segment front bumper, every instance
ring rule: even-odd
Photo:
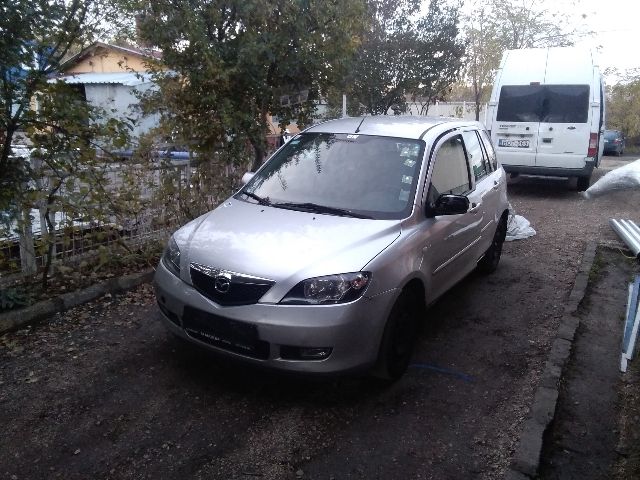
[[[298,305],[258,304],[228,307],[222,307],[201,295],[192,287],[171,273],[160,263],[153,281],[164,324],[172,332],[180,337],[224,355],[253,364],[286,371],[310,373],[334,373],[366,369],[375,363],[387,316],[398,294],[396,289],[370,298],[364,297],[347,304],[312,306]],[[183,327],[185,308],[202,312],[214,322],[214,315],[238,324],[255,326],[259,340],[266,349],[265,359],[239,353],[237,348],[222,348],[219,342],[215,345],[189,334]],[[331,353],[327,358],[316,360],[291,359],[289,353],[292,348],[331,348]]]

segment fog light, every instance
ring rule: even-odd
[[[328,347],[320,347],[318,348],[300,348],[300,357],[304,359],[323,359],[328,357],[331,353],[332,349]]]
[[[280,358],[287,360],[322,360],[327,358],[332,354],[332,347],[306,347],[284,346],[284,345],[280,347]]]

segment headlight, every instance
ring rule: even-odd
[[[165,266],[169,270],[174,274],[179,277],[180,275],[180,251],[175,240],[172,235],[169,241],[163,255],[162,260]]]
[[[371,273],[367,272],[357,272],[311,278],[303,281],[296,285],[283,299],[280,303],[287,304],[329,304],[344,303],[352,301],[360,297],[364,292],[371,278]]]

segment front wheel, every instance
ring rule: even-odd
[[[394,381],[400,378],[406,371],[411,360],[418,330],[418,321],[416,317],[421,310],[418,296],[406,290],[397,299],[388,317],[379,352],[377,364],[374,370],[373,375],[384,380]]]
[[[504,215],[500,220],[500,221],[497,227],[491,244],[480,261],[478,263],[477,267],[480,272],[485,273],[492,273],[497,269],[501,256],[502,249],[507,230],[507,221]]]

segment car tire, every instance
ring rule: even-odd
[[[418,330],[418,321],[417,317],[422,310],[420,306],[420,297],[413,291],[403,291],[394,304],[388,317],[385,327],[379,351],[377,363],[372,372],[373,376],[386,382],[392,382],[397,380],[406,372],[411,360]]]
[[[588,176],[583,176],[577,177],[577,190],[580,191],[584,191],[588,189],[590,185],[591,176],[590,175]]]
[[[485,274],[493,273],[497,268],[501,257],[501,253],[507,230],[507,218],[504,214],[500,220],[497,227],[491,244],[483,256],[478,263],[477,266],[478,271]]]

